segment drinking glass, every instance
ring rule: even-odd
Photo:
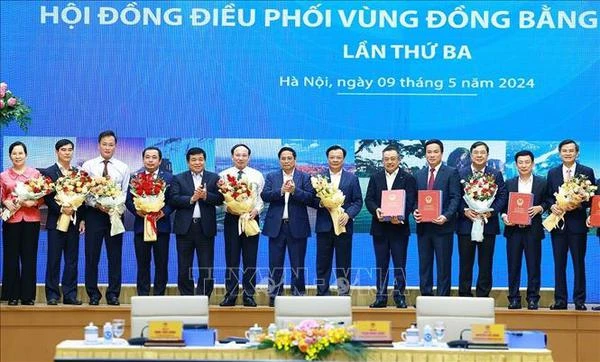
[[[443,321],[437,321],[434,328],[435,335],[437,339],[437,343],[440,344],[441,344],[445,333],[445,325]]]
[[[120,338],[124,333],[125,320],[123,319],[114,319],[112,322],[113,334],[116,338]]]

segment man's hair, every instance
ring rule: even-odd
[[[570,139],[566,139],[562,141],[561,141],[558,146],[558,151],[560,152],[562,147],[565,145],[570,144],[574,144],[575,146],[576,152],[579,152],[579,146],[574,140]]]
[[[328,158],[330,151],[338,150],[342,150],[343,156],[345,159],[347,152],[344,148],[339,145],[333,145],[326,149],[326,155]]]
[[[382,154],[388,151],[395,151],[400,158],[400,151],[398,147],[394,145],[388,145],[382,150]]]
[[[278,158],[281,158],[281,154],[286,151],[288,151],[292,153],[294,159],[296,159],[297,153],[296,155],[296,151],[292,148],[287,146],[283,146],[278,152]]]
[[[58,141],[57,141],[55,145],[55,150],[57,151],[64,146],[69,145],[71,145],[74,149],[74,144],[71,140],[67,139],[62,139]]]
[[[235,149],[239,147],[243,147],[247,149],[249,157],[251,154],[251,150],[246,144],[241,143],[234,145],[231,149],[231,154],[233,157]]]
[[[115,143],[117,143],[117,137],[113,130],[107,130],[102,132],[101,132],[98,137],[98,143],[100,143],[102,138],[113,136],[115,140]]]
[[[518,152],[517,152],[514,157],[515,162],[517,161],[518,157],[529,156],[532,162],[534,161],[534,156],[532,152],[528,150],[522,150]]]
[[[436,144],[439,146],[442,153],[444,152],[444,146],[441,140],[437,139],[432,139],[425,142],[425,148],[430,145],[432,144]]]
[[[186,161],[190,162],[189,161],[192,155],[196,155],[200,154],[203,155],[203,156],[206,161],[206,152],[201,148],[197,147],[193,147],[189,149],[186,154]]]
[[[159,160],[162,160],[162,154],[161,150],[157,147],[153,146],[148,146],[150,147],[146,147],[142,152],[142,157],[145,157],[146,152],[152,150],[154,150],[158,152]]]
[[[471,152],[476,148],[480,146],[484,146],[486,150],[486,151],[489,155],[489,147],[485,142],[481,141],[477,141],[472,144],[469,151]]]

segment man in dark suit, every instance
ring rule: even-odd
[[[486,143],[479,141],[471,145],[470,150],[472,164],[458,171],[460,179],[466,181],[476,173],[492,175],[497,186],[497,190],[494,200],[490,206],[493,211],[481,214],[469,208],[463,198],[459,207],[457,226],[457,230],[459,246],[459,295],[472,297],[473,268],[476,249],[478,253],[478,263],[479,273],[477,281],[476,292],[476,297],[488,297],[492,287],[492,269],[496,235],[500,233],[498,215],[503,209],[507,201],[507,194],[502,173],[487,166],[489,148]],[[473,241],[471,235],[473,220],[487,218],[483,232],[483,241]],[[465,195],[462,189],[460,195]]]
[[[64,267],[61,285],[62,285],[63,304],[80,305],[83,303],[77,297],[77,284],[79,241],[79,235],[85,231],[85,224],[83,217],[85,205],[80,206],[75,212],[72,207],[58,205],[55,199],[56,192],[52,192],[43,198],[49,210],[46,225],[48,232],[48,248],[45,283],[45,292],[48,305],[57,305],[61,295],[59,288],[61,258],[64,253]],[[51,178],[53,182],[71,172],[78,171],[71,165],[74,149],[74,143],[67,139],[60,139],[55,145],[57,160],[55,164],[40,172],[44,175]],[[75,213],[75,223],[70,222],[66,233],[57,229],[57,221],[62,213],[70,216]]]
[[[394,264],[394,288],[393,297],[397,308],[407,308],[404,292],[406,284],[406,262],[408,242],[410,233],[408,217],[413,211],[416,198],[416,183],[413,176],[399,168],[401,158],[400,152],[396,147],[389,145],[382,151],[384,171],[378,172],[370,177],[365,198],[365,203],[368,210],[372,215],[372,219],[370,233],[373,237],[373,241],[376,260],[376,284],[377,293],[375,301],[369,306],[373,308],[382,308],[387,306],[387,290],[390,254]],[[381,209],[382,190],[399,190],[404,189],[406,193],[404,218],[393,216],[388,223],[383,215]]]
[[[597,179],[596,182],[597,189],[596,190],[596,195],[600,195],[600,179]],[[591,216],[587,216],[589,217],[586,220],[586,226],[589,228],[593,227],[591,224]],[[600,240],[600,227],[597,227],[596,234],[598,238],[599,242]],[[600,306],[595,306],[591,308],[591,309],[595,311],[600,311]]]
[[[131,191],[131,184],[127,192],[126,207],[135,217],[134,226],[134,243],[137,265],[137,294],[141,296],[146,296],[150,295],[150,265],[153,253],[155,268],[155,274],[153,295],[165,295],[168,278],[168,264],[169,244],[171,227],[170,220],[171,208],[168,204],[171,190],[170,187],[173,177],[171,173],[165,172],[160,169],[162,158],[162,153],[160,149],[156,147],[146,147],[142,153],[144,170],[141,173],[151,174],[153,178],[160,178],[166,183],[165,198],[165,205],[159,213],[157,224],[157,241],[144,241],[144,214],[136,209],[134,205],[134,197]]]
[[[335,274],[336,274],[338,295],[350,295],[353,224],[353,220],[359,213],[363,204],[361,188],[357,176],[343,169],[346,153],[345,149],[338,145],[333,145],[326,150],[327,161],[329,167],[324,176],[345,195],[343,206],[344,211],[339,224],[347,230],[339,235],[335,235],[333,222],[329,212],[325,207],[318,206],[315,229],[317,236],[316,266],[317,286],[317,295],[325,296],[330,294],[330,280],[334,250],[336,263]],[[320,205],[318,198],[314,204]]]
[[[547,177],[547,198],[553,214],[560,216],[564,215],[564,227],[554,228],[551,232],[555,271],[555,288],[554,303],[549,309],[558,310],[567,309],[568,296],[566,280],[566,273],[567,255],[570,250],[573,263],[574,281],[573,299],[576,310],[586,310],[585,300],[586,296],[585,258],[587,242],[586,210],[589,206],[589,202],[585,202],[575,208],[563,209],[555,204],[556,200],[554,194],[564,182],[578,175],[586,176],[591,181],[595,180],[594,171],[590,168],[576,162],[579,152],[579,147],[574,140],[568,139],[560,142],[558,148],[562,164],[549,170]]]
[[[213,290],[214,240],[217,231],[216,222],[216,206],[221,205],[223,201],[223,196],[218,190],[219,175],[205,170],[206,153],[202,148],[189,148],[186,155],[189,170],[176,175],[173,179],[170,201],[170,205],[176,210],[174,220],[173,230],[176,235],[178,262],[178,287],[180,295],[194,295],[194,288],[192,268],[195,250],[198,260],[199,278],[195,294],[210,296]]]
[[[275,297],[283,293],[283,270],[286,247],[288,252],[291,268],[291,287],[293,296],[305,295],[305,259],[307,244],[307,239],[310,235],[310,228],[307,210],[307,206],[314,202],[314,191],[311,184],[309,175],[296,169],[296,151],[289,147],[284,147],[279,150],[278,154],[281,170],[273,172],[267,175],[261,197],[264,201],[269,203],[262,233],[269,237],[269,259],[270,279],[269,284],[270,306],[274,306]]]
[[[527,150],[523,150],[516,153],[514,157],[519,176],[506,181],[507,193],[516,192],[533,194],[533,206],[528,209],[528,213],[531,218],[531,225],[517,225],[510,222],[507,215],[507,208],[505,207],[502,219],[505,224],[504,235],[507,240],[506,248],[507,254],[509,292],[508,296],[509,304],[508,309],[521,309],[521,297],[519,292],[521,273],[522,254],[525,253],[528,280],[527,287],[528,310],[537,310],[540,297],[541,242],[544,237],[541,214],[548,208],[547,201],[546,179],[532,174],[534,166],[534,156],[532,152]]]
[[[441,190],[441,214],[431,222],[422,222],[422,215],[417,208],[413,214],[417,224],[420,288],[421,295],[428,296],[433,296],[433,276],[434,254],[437,267],[437,288],[436,295],[441,296],[449,296],[451,288],[451,271],[453,244],[453,234],[455,229],[456,215],[460,201],[460,184],[457,169],[442,164],[443,150],[443,144],[440,140],[435,139],[425,142],[425,150],[427,166],[417,172],[415,176],[418,190]]]

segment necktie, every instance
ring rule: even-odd
[[[107,166],[109,162],[108,160],[103,160],[104,166],[102,174],[103,177],[107,177],[109,175],[108,171],[108,167]]]
[[[572,177],[571,173],[571,169],[567,169],[566,172],[567,176],[566,174],[566,180],[564,181],[569,181]]]
[[[428,190],[433,190],[433,189],[435,178],[434,171],[435,173],[435,168],[431,168],[430,170],[430,174],[427,187]]]
[[[241,170],[239,170],[238,173],[237,180],[241,180],[243,175],[243,171]]]

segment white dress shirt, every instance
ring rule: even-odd
[[[288,214],[288,205],[290,194],[289,192],[285,192],[284,196],[285,202],[283,214],[282,219],[288,219],[289,215]],[[282,171],[283,175],[283,184],[290,180],[293,180],[293,177],[295,169],[294,169],[291,174],[292,175],[289,175]]]
[[[563,179],[564,181],[568,181],[569,180],[575,176],[576,164],[577,163],[572,163],[574,164],[570,167],[568,167],[563,164],[562,169],[563,175]]]
[[[330,179],[331,183],[335,188],[339,189],[339,185],[341,181],[342,169],[336,173],[332,172],[334,171],[329,170],[330,175]]]
[[[518,179],[518,192],[521,193],[532,193],[533,179],[533,175],[530,175],[528,179],[526,180],[525,180],[520,177]]]
[[[399,171],[399,168],[394,171],[394,172],[390,174],[386,171],[385,171],[387,189],[390,190],[392,190],[393,184],[397,175]]]
[[[246,167],[242,170],[243,174],[242,178],[243,177],[247,178],[248,182],[254,185],[256,193],[256,197],[254,207],[259,213],[263,210],[264,205],[263,201],[260,195],[264,187],[265,182],[262,173],[255,169],[250,167]],[[222,178],[226,176],[226,175],[230,175],[237,178],[239,169],[235,167],[230,167],[220,172],[219,175]]]
[[[197,173],[191,172],[190,170],[193,181],[195,190],[196,189],[201,186],[202,186],[203,172]],[[200,218],[201,216],[201,212],[199,207],[199,203],[197,201],[193,203],[195,204],[194,209],[192,217],[195,218]],[[191,203],[191,198],[190,201]]]

